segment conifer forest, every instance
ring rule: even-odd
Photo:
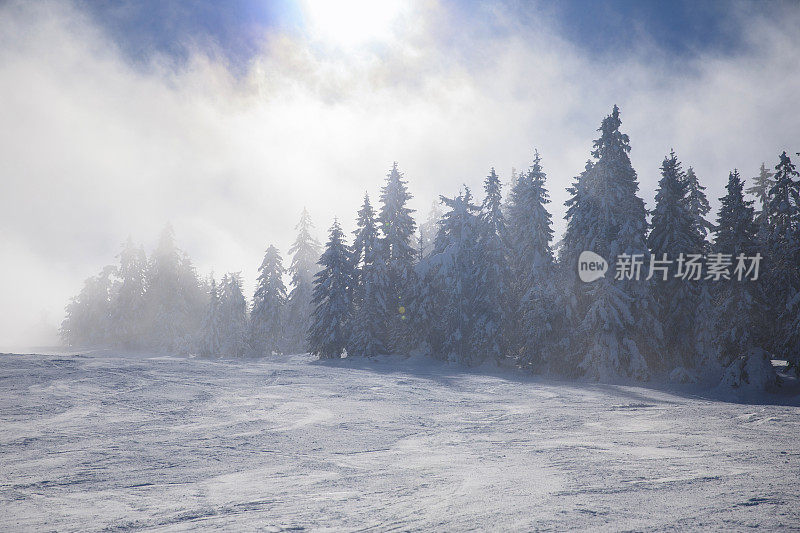
[[[45,0],[4,0],[0,13],[0,532],[195,531],[267,532],[800,531],[800,4],[793,0]]]

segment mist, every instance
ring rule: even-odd
[[[144,64],[131,62],[115,41],[77,3],[7,3],[0,7],[0,114],[4,125],[0,147],[0,234],[2,294],[0,301],[0,348],[54,343],[64,307],[86,277],[112,261],[129,234],[149,250],[168,221],[201,273],[241,271],[249,295],[263,251],[274,243],[285,255],[302,209],[307,207],[321,237],[336,215],[348,233],[365,190],[374,198],[394,160],[408,179],[418,222],[439,194],[453,195],[463,183],[476,189],[493,165],[506,183],[513,168],[528,168],[535,147],[543,155],[557,237],[563,230],[565,189],[583,168],[600,120],[616,103],[621,108],[645,202],[651,207],[662,158],[671,149],[704,180],[715,211],[730,169],[737,167],[746,179],[756,174],[762,161],[773,167],[778,154],[800,138],[796,92],[800,82],[800,18],[795,11],[775,9],[763,15],[733,3],[731,18],[740,25],[742,45],[731,53],[701,52],[677,59],[666,55],[645,35],[635,35],[635,46],[614,57],[596,57],[561,35],[547,8],[535,8],[523,25],[511,6],[494,8],[460,20],[458,31],[443,22],[455,17],[453,5],[426,1],[404,10],[387,35],[358,44],[327,42],[316,34],[265,28],[261,47],[243,71],[232,69],[225,57],[198,45],[180,66],[156,54]]]

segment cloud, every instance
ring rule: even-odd
[[[776,22],[742,11],[744,48],[728,55],[717,52],[675,60],[648,43],[612,57],[589,56],[556,33],[546,11],[525,18],[525,25],[501,7],[481,14],[491,18],[492,31],[482,31],[482,18],[459,18],[444,5],[427,1],[409,13],[385,40],[345,54],[333,44],[273,30],[264,32],[262,49],[243,75],[231,74],[225,64],[198,49],[180,68],[156,55],[148,65],[132,65],[104,31],[71,3],[9,3],[0,8],[0,112],[4,126],[0,135],[0,246],[3,251],[0,347],[35,341],[28,330],[40,321],[43,310],[56,325],[69,297],[78,291],[82,280],[112,261],[128,234],[150,247],[166,221],[173,223],[179,240],[203,273],[242,270],[250,287],[263,251],[273,242],[286,254],[300,210],[307,205],[321,236],[336,215],[349,230],[365,189],[374,197],[394,159],[406,174],[421,219],[437,194],[454,194],[463,182],[478,190],[491,165],[507,180],[512,167],[526,168],[535,146],[543,155],[557,231],[563,230],[565,188],[583,167],[602,116],[619,103],[646,202],[651,205],[662,157],[674,147],[685,166],[693,165],[714,199],[721,195],[728,170],[738,166],[745,177],[754,175],[762,161],[772,164],[781,150],[800,150],[796,92],[800,84],[800,45],[797,10],[789,10]]]

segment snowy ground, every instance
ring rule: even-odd
[[[800,527],[800,410],[796,401],[772,400],[773,405],[740,404],[645,388],[564,382],[507,375],[483,375],[432,362],[402,363],[396,360],[318,363],[303,355],[242,362],[96,355],[77,356],[1,355],[0,364],[0,530],[219,529],[447,530],[482,529],[702,529],[739,530],[760,526],[771,530]]]

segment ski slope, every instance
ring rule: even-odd
[[[308,356],[285,356],[254,361],[214,361],[103,354],[82,355],[0,355],[0,531],[139,529],[162,531],[194,529],[255,530],[528,530],[532,529],[741,530],[759,526],[770,530],[800,527],[800,409],[795,401],[769,399],[761,404],[745,404],[700,397],[693,393],[523,377],[511,374],[471,372],[435,361],[394,359],[317,362]]]

